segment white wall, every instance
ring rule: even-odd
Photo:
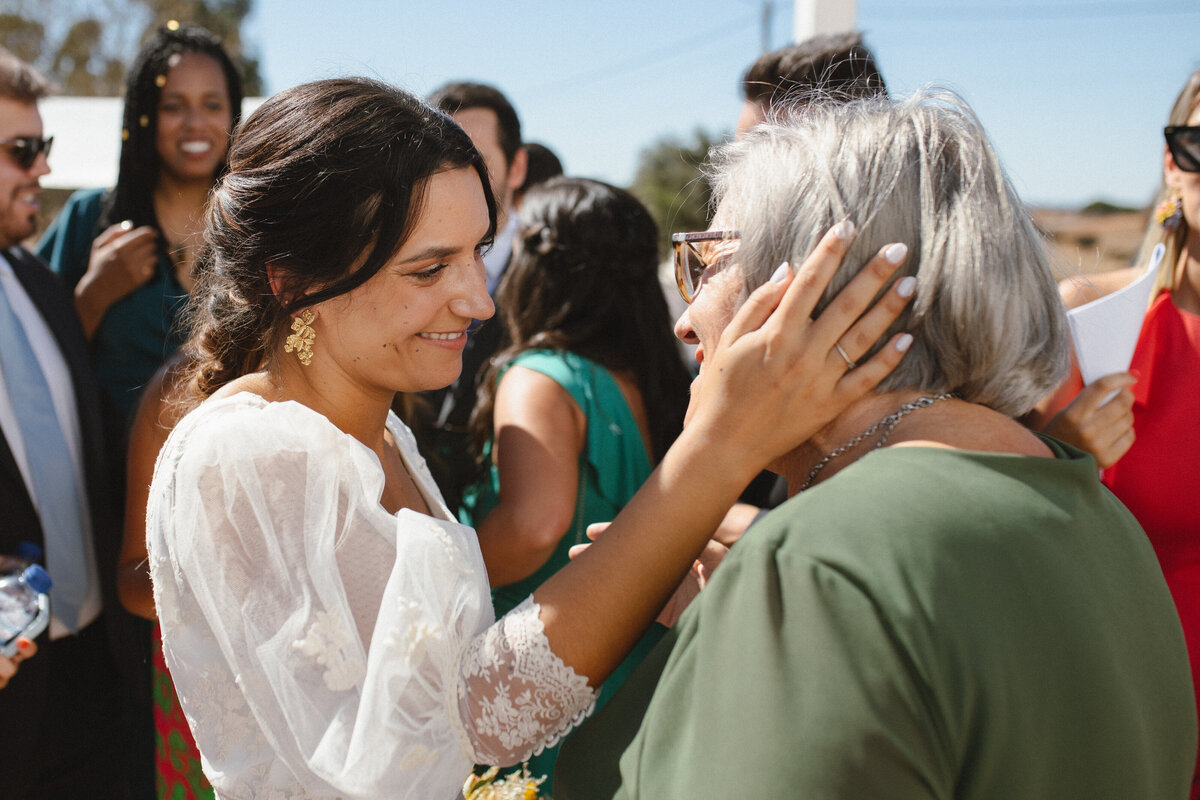
[[[856,0],[794,0],[793,42],[802,42],[816,35],[848,32],[856,29]]]
[[[41,179],[41,185],[48,188],[69,189],[111,187],[116,179],[121,139],[122,98],[49,97],[39,102],[45,135],[55,137],[49,161],[52,172]],[[246,98],[243,103],[243,118],[261,104],[264,98]]]

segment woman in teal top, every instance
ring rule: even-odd
[[[564,390],[586,418],[586,443],[578,458],[579,477],[574,518],[547,561],[528,577],[507,585],[495,586],[492,595],[497,614],[506,613],[523,600],[551,574],[568,561],[570,547],[587,542],[586,527],[592,523],[610,521],[649,476],[653,467],[632,411],[613,376],[604,367],[572,352],[548,350],[528,350],[516,355],[506,367],[520,367],[544,375]],[[488,471],[488,480],[476,485],[466,500],[467,505],[460,515],[472,519],[484,519],[496,506],[500,496],[499,470],[494,463]],[[490,458],[490,440],[484,448]],[[507,368],[499,376],[502,385]]]
[[[139,53],[127,76],[120,161],[116,185],[111,191],[92,189],[75,192],[39,242],[37,252],[73,291],[76,309],[92,347],[93,364],[105,398],[125,425],[131,420],[141,392],[161,365],[182,344],[184,332],[175,330],[190,289],[204,222],[204,209],[215,181],[225,171],[229,137],[239,120],[243,91],[240,74],[217,37],[197,26],[168,23]]]
[[[498,295],[511,343],[496,357],[473,422],[487,472],[466,494],[460,517],[477,528],[498,615],[508,611],[569,560],[569,547],[586,541],[587,525],[611,520],[643,483],[682,427],[689,380],[671,337],[669,314],[657,280],[657,231],[648,213],[631,194],[602,183],[580,179],[555,179],[530,191],[521,207],[516,248]],[[654,628],[605,684],[598,702],[601,706],[662,634]],[[530,761],[534,775],[552,774],[556,750],[552,747]]]
[[[122,421],[131,419],[142,389],[162,364],[184,341],[177,324],[189,294],[176,275],[173,261],[155,248],[147,252],[152,271],[146,282],[109,307],[92,333],[93,364],[106,401]],[[108,227],[100,224],[104,204],[109,191],[91,188],[73,193],[39,244],[37,253],[52,266],[66,285],[77,287],[87,271],[92,247],[98,233]]]

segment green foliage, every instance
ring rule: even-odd
[[[1101,216],[1116,213],[1126,213],[1137,212],[1141,210],[1117,205],[1101,200],[1090,203],[1083,208],[1080,213],[1090,216]]]
[[[698,129],[688,142],[674,137],[663,138],[643,150],[639,158],[639,165],[631,191],[649,210],[660,230],[660,254],[665,257],[668,251],[671,232],[705,230],[710,217],[710,191],[701,169],[710,148],[722,140]]]
[[[142,43],[170,19],[198,24],[220,35],[235,62],[242,68],[247,97],[262,94],[262,78],[258,59],[247,48],[240,35],[241,24],[252,9],[253,0],[6,0],[6,11],[0,14],[0,44],[33,64],[61,86],[62,93],[71,96],[120,96],[126,70]]]
[[[0,18],[0,42],[21,59],[31,63],[36,62],[41,51],[45,35],[45,29],[41,23],[28,19],[16,13],[1,13]]]

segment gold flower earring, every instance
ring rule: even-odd
[[[310,366],[313,356],[313,344],[316,335],[315,331],[311,326],[315,319],[315,316],[311,309],[306,308],[301,311],[298,316],[294,317],[291,327],[293,334],[288,337],[284,346],[284,351],[290,353],[295,351],[298,359],[303,366]]]
[[[1155,209],[1154,216],[1155,221],[1168,231],[1178,228],[1183,219],[1182,193],[1177,189],[1172,187],[1164,201]]]

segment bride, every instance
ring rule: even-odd
[[[471,322],[492,316],[479,256],[495,230],[495,208],[483,161],[464,133],[447,118],[398,89],[366,79],[339,79],[298,86],[269,100],[242,125],[230,152],[230,169],[211,199],[184,389],[193,410],[177,425],[160,454],[147,508],[148,547],[165,653],[209,779],[223,797],[452,798],[472,763],[513,764],[567,732],[588,712],[599,686],[667,600],[740,490],[765,463],[804,440],[885,376],[900,360],[910,338],[902,334],[857,370],[846,365],[883,333],[907,301],[893,290],[867,312],[871,300],[897,267],[879,254],[817,322],[809,314],[854,232],[848,221],[831,230],[797,274],[785,267],[750,297],[717,346],[703,354],[687,428],[603,539],[497,622],[489,600],[487,577],[474,531],[453,521],[407,429],[388,410],[395,392],[437,388],[455,380]]]

